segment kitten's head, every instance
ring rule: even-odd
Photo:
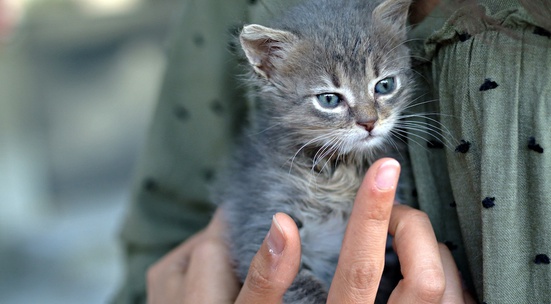
[[[405,45],[407,16],[410,0],[385,0],[381,3],[375,3],[365,0],[352,1],[316,0],[292,10],[275,26],[269,27],[254,24],[243,27],[239,40],[253,71],[253,82],[264,108],[263,119],[289,133],[286,139],[303,148],[324,149],[326,156],[347,154],[351,153],[364,155],[376,148],[381,148],[390,135],[402,109],[408,103],[410,88],[410,66],[409,51]]]

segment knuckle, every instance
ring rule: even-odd
[[[348,284],[349,288],[356,292],[361,294],[363,293],[370,292],[373,288],[373,286],[378,286],[378,284],[382,274],[383,265],[381,263],[369,262],[361,261],[363,262],[356,262],[349,265],[347,269],[343,270],[343,276]]]
[[[430,225],[430,219],[426,213],[422,211],[414,209],[410,209],[404,217],[405,220],[401,221],[396,228],[396,234],[402,234],[398,232],[404,231],[408,231],[411,227],[416,227],[423,226],[422,223],[424,224],[429,223]]]
[[[421,222],[430,222],[430,220],[428,216],[425,212],[415,209],[413,209],[409,211],[410,213],[409,217],[412,221]]]
[[[382,207],[377,206],[377,208],[373,208],[367,211],[366,212],[366,216],[365,218],[371,222],[386,224],[389,218],[389,214],[388,210]]]
[[[220,253],[226,249],[223,243],[219,240],[215,238],[205,238],[196,245],[192,252],[192,258],[196,257],[202,259],[211,255]]]
[[[258,293],[262,293],[262,291],[272,290],[272,284],[269,276],[267,275],[253,263],[250,268],[246,279],[246,283],[249,289]]]
[[[446,285],[445,276],[443,271],[435,269],[429,269],[424,271],[422,275],[422,279],[415,281],[415,288],[418,292],[418,296],[422,301],[431,303],[439,301],[442,297],[445,291]]]

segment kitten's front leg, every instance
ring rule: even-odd
[[[290,287],[285,294],[283,302],[285,303],[300,304],[319,304],[326,303],[328,293],[325,286],[316,278],[312,272],[302,267],[297,276]]]

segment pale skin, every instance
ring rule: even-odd
[[[446,246],[438,243],[428,217],[422,212],[403,205],[395,204],[394,199],[400,168],[399,164],[394,160],[386,158],[375,162],[367,172],[357,195],[345,235],[336,272],[330,289],[327,303],[373,303],[384,267],[385,246],[388,232],[394,236],[394,247],[400,261],[403,278],[391,294],[389,303],[476,303],[462,287],[460,275],[450,252]],[[299,234],[295,223],[287,214],[279,213],[274,216],[271,229],[252,261],[247,278],[242,286],[234,276],[227,246],[223,238],[225,229],[221,214],[217,212],[208,227],[174,249],[151,267],[147,275],[148,303],[280,303],[285,292],[291,284],[299,269],[301,251]]]

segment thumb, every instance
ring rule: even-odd
[[[301,253],[299,232],[295,223],[289,216],[283,213],[277,213],[273,218],[271,227],[259,250],[252,260],[247,277],[235,303],[281,303],[284,294],[291,284],[298,273],[300,262]]]

